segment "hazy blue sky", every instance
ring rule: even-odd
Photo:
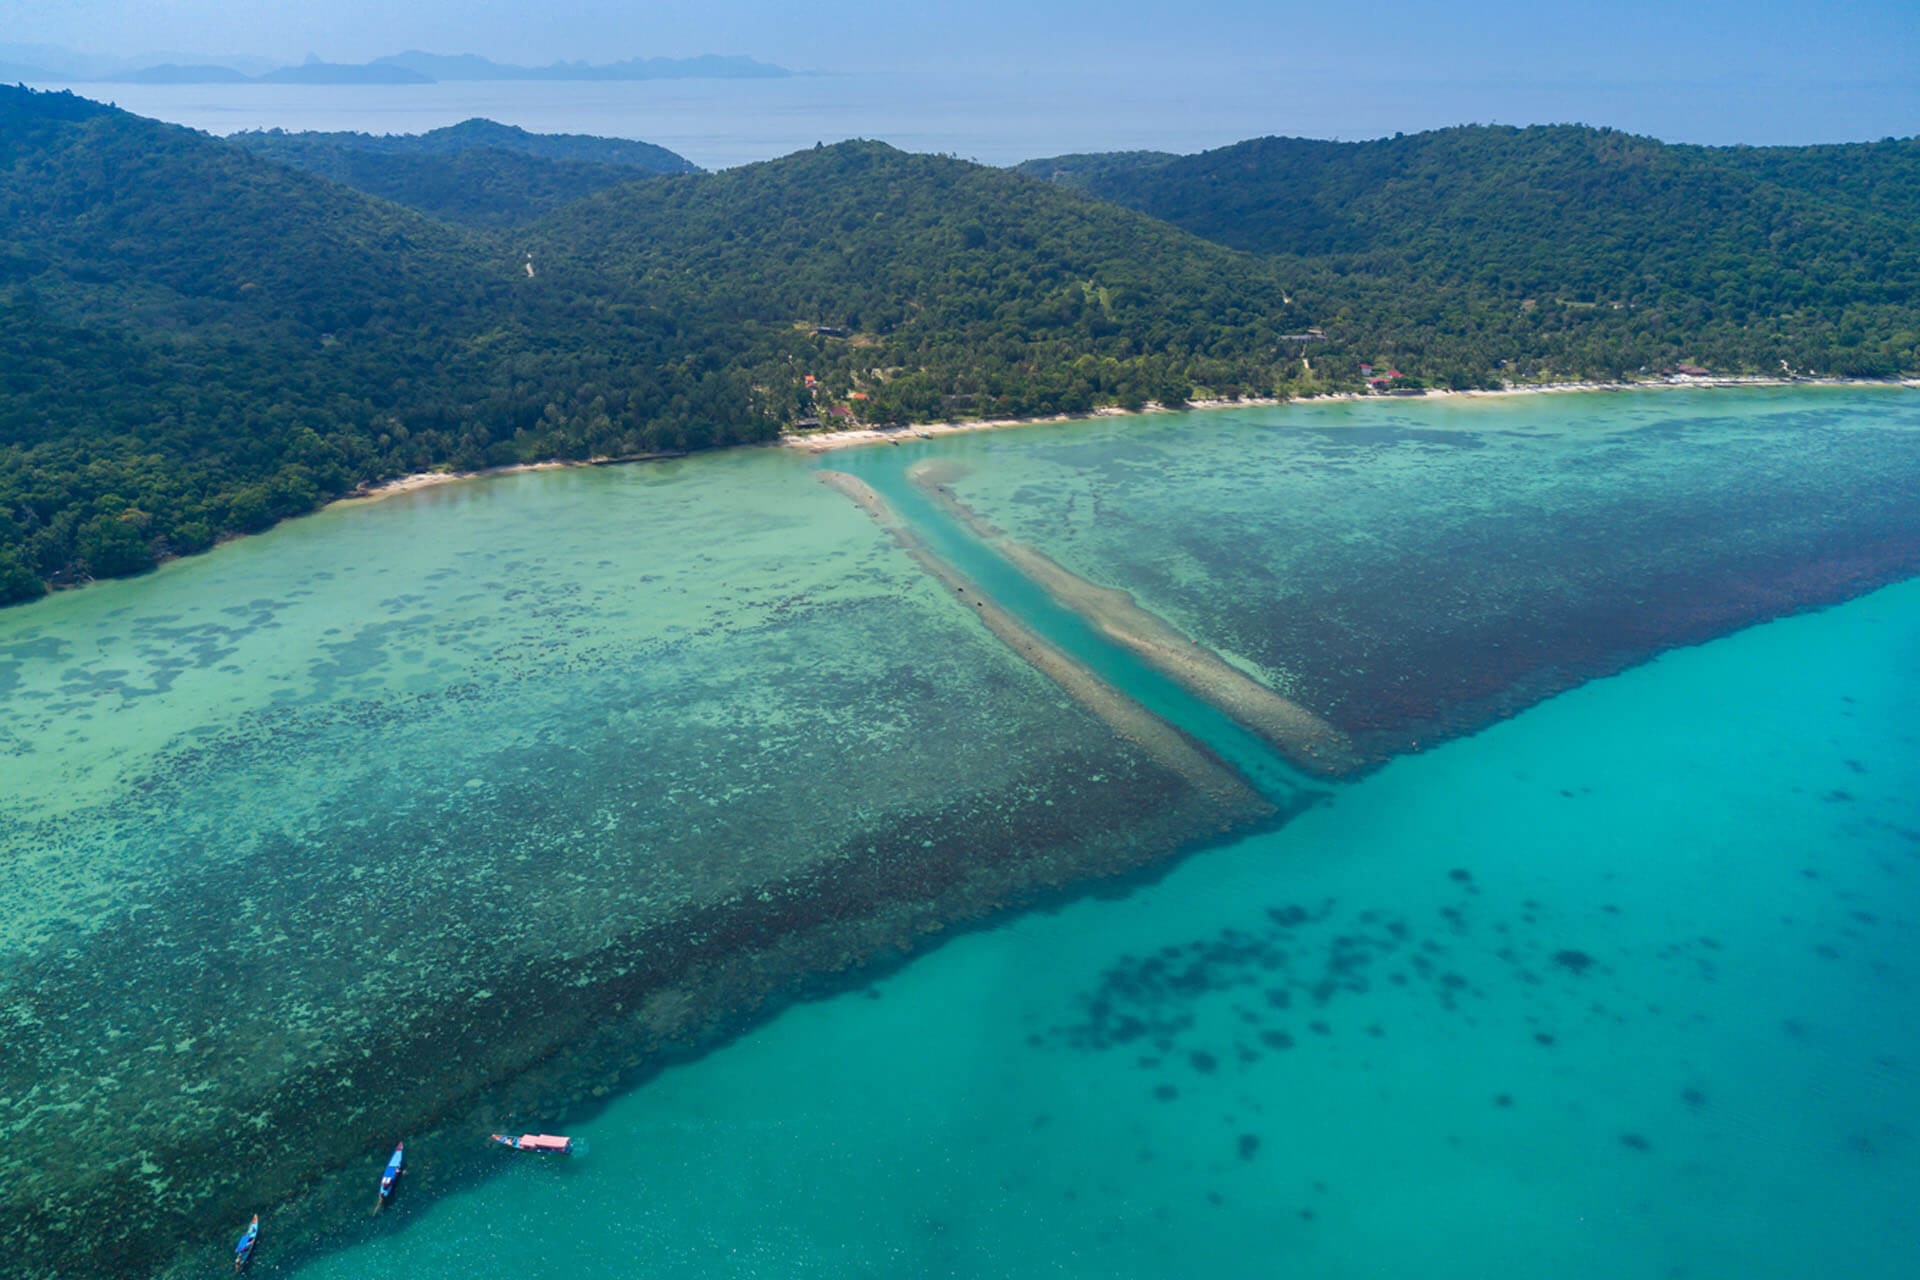
[[[664,118],[537,118],[526,105],[514,123],[607,132],[678,129],[703,163],[736,163],[830,134],[907,137],[917,145],[1020,158],[1021,147],[1159,146],[1185,150],[1270,131],[1353,138],[1467,122],[1605,124],[1685,142],[1812,142],[1920,134],[1920,0],[1661,0],[1561,3],[1550,0],[1466,0],[1444,5],[1393,0],[1364,4],[1263,0],[990,0],[931,6],[910,0],[546,0],[0,0],[0,43],[46,42],[120,57],[161,52],[359,61],[411,48],[527,63],[706,53],[745,54],[800,70],[868,75],[842,85],[839,114],[823,81],[806,116],[750,138],[728,110],[752,112],[755,97],[715,89],[710,102]],[[268,110],[278,99],[236,92],[196,97],[116,90],[135,109],[218,131],[270,125],[383,129],[428,127],[448,120],[375,113],[336,122]],[[505,117],[516,99],[491,89],[459,109]],[[301,99],[308,107],[365,105],[375,95],[338,92]],[[995,125],[982,117],[1025,103],[1031,118]],[[1033,126],[1072,112],[1084,118],[1048,131]],[[1103,112],[1125,127],[1094,129]]]
[[[929,5],[902,0],[732,0],[681,4],[630,0],[0,0],[1,40],[61,43],[104,54],[176,49],[296,58],[312,51],[330,60],[359,60],[411,47],[524,61],[712,52],[743,53],[805,69],[854,70],[880,62],[908,65],[949,58],[1001,69],[1040,67],[1070,59],[1112,59],[1136,66],[1214,58],[1286,68],[1304,63],[1375,70],[1417,67],[1459,78],[1504,76],[1654,79],[1759,75],[1837,81],[1920,77],[1920,24],[1913,0],[1712,0],[1557,4],[1550,0],[1461,0],[1457,3],[1301,3],[1297,0],[987,0]]]

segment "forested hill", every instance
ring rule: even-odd
[[[509,151],[546,159],[628,167],[651,173],[698,173],[698,166],[666,148],[641,141],[572,134],[538,134],[485,119],[477,118],[417,135],[275,130],[246,131],[230,135],[228,141],[296,164],[300,155],[319,150],[368,152],[393,155],[446,155],[481,149]]]
[[[699,172],[698,167],[667,149],[643,142],[579,135],[542,135],[479,118],[419,135],[376,135],[348,132],[249,131],[231,135],[229,141],[248,150],[449,221],[476,227],[503,227],[525,222],[612,185],[661,175]]]
[[[503,228],[523,224],[608,187],[660,176],[630,166],[551,159],[491,147],[432,154],[393,153],[309,145],[257,149],[273,159],[448,222],[476,228]]]
[[[972,413],[1035,414],[1185,399],[1198,383],[1213,389],[1268,392],[1299,367],[1278,336],[1306,322],[1274,268],[1135,213],[1073,197],[1000,170],[866,142],[848,142],[699,178],[620,187],[559,211],[524,234],[568,288],[631,287],[677,312],[716,317],[769,356],[804,338],[805,368],[821,380],[832,401],[859,391],[869,420],[907,421]]]
[[[725,366],[726,343],[701,316],[666,316],[639,297],[566,297],[526,273],[523,255],[496,241],[459,230],[209,138],[63,95],[0,88],[0,600],[34,596],[51,582],[134,573],[165,555],[203,550],[224,533],[257,530],[371,480],[446,464],[468,467],[547,456],[579,457],[767,438],[779,422],[749,401],[744,375]]]
[[[32,598],[51,585],[127,573],[304,511],[367,482],[427,469],[684,450],[770,438],[788,424],[1041,414],[1214,395],[1299,394],[1361,387],[1364,363],[1397,365],[1400,388],[1623,373],[1693,361],[1721,371],[1920,372],[1920,201],[1915,142],[1783,151],[1677,148],[1603,131],[1466,129],[1354,146],[1269,139],[1190,158],[1143,153],[1039,162],[1031,176],[854,141],[720,173],[659,173],[594,152],[595,139],[542,139],[482,122],[366,146],[265,133],[239,145],[63,95],[0,87],[0,601]],[[327,167],[363,187],[434,210],[433,218],[326,177]],[[311,173],[268,157],[305,149]]]
[[[609,189],[508,236],[450,226],[209,137],[63,95],[0,88],[0,600],[31,598],[52,584],[130,573],[314,507],[363,483],[424,469],[699,448],[773,436],[786,422],[834,411],[882,420],[970,413],[1033,413],[1186,396],[1196,375],[1221,388],[1273,391],[1297,368],[1275,334],[1301,322],[1272,267],[1149,219],[998,170],[849,143],[723,174],[672,176]]]
[[[1407,363],[1472,368],[1505,359],[1544,367],[1631,370],[1678,357],[1714,362],[1723,368],[1790,366],[1814,372],[1882,376],[1920,366],[1920,140],[1803,148],[1713,148],[1670,145],[1605,129],[1466,127],[1356,144],[1267,137],[1184,158],[1147,153],[1061,157],[1022,165],[1027,173],[1153,215],[1220,243],[1349,280],[1356,319]],[[1508,350],[1480,350],[1465,335],[1478,331]]]
[[[260,160],[198,134],[62,95],[0,88],[0,195],[4,195],[5,235],[0,238],[0,275],[15,302],[42,306],[72,320],[132,326],[174,341],[236,338],[312,343],[322,335],[412,325],[422,308],[455,286],[463,301],[501,288],[506,272],[474,272],[461,237],[431,221],[360,197],[334,184]]]

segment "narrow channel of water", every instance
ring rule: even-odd
[[[986,593],[1037,633],[1144,707],[1205,745],[1287,813],[1326,793],[1330,783],[1307,777],[1261,739],[1103,635],[1087,619],[1055,602],[1045,591],[964,529],[907,477],[907,468],[925,454],[907,445],[897,449],[851,449],[832,457],[826,465],[858,476],[883,496],[929,548],[967,575]]]

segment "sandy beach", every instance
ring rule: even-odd
[[[1138,411],[1106,406],[1084,414],[1060,414],[1034,418],[970,419],[892,427],[867,426],[844,430],[781,434],[778,444],[812,453],[968,432],[1045,425],[1103,418],[1214,409],[1392,399],[1392,395],[1356,392],[1338,392],[1290,401],[1274,397],[1202,398],[1173,408],[1152,402]],[[1920,380],[1815,379],[1750,376],[1681,377],[1635,382],[1570,382],[1511,386],[1496,390],[1464,390],[1430,389],[1401,399],[1494,398],[1534,395],[1660,389],[1711,389],[1805,385],[1836,386],[1898,386],[1920,390]],[[683,453],[665,452],[576,460],[550,460],[463,471],[451,470],[416,473],[364,487],[334,501],[345,503],[373,501],[444,484],[531,471],[611,465],[683,457]]]
[[[812,452],[824,452],[841,448],[975,431],[1053,424],[1110,417],[1228,407],[1269,406],[1284,402],[1272,397],[1250,397],[1238,400],[1210,399],[1193,401],[1176,409],[1152,403],[1137,411],[1105,407],[1081,414],[1061,414],[1032,418],[1001,418],[961,420],[893,427],[861,427],[846,430],[782,434],[781,444]]]
[[[550,460],[463,471],[450,470],[416,473],[361,488],[336,500],[339,504],[373,501],[444,484],[525,472],[558,469],[593,467],[683,457],[682,453],[645,453],[632,455],[601,457],[584,460]]]
[[[1417,395],[1395,396],[1391,393],[1339,392],[1287,401],[1272,397],[1249,397],[1238,399],[1197,399],[1175,408],[1153,403],[1136,412],[1108,406],[1085,414],[1062,414],[1043,417],[963,420],[895,427],[863,427],[846,430],[783,434],[781,444],[817,454],[839,449],[965,432],[1032,426],[1109,417],[1224,408],[1269,406],[1285,403],[1307,404],[1362,400],[1465,398],[1498,398],[1535,395],[1642,390],[1717,389],[1807,385],[1920,388],[1920,379],[1885,380],[1865,379],[1819,379],[1730,375],[1726,376],[1676,376],[1654,380],[1623,382],[1580,381],[1469,390],[1429,389]]]
[[[1397,398],[1390,395],[1356,392],[1339,392],[1289,401],[1273,397],[1202,398],[1174,408],[1152,403],[1137,411],[1108,406],[1083,414],[1062,414],[1033,418],[1002,418],[961,420],[893,427],[870,427],[780,435],[777,445],[815,453],[976,431],[1055,424],[1104,418],[1202,410]],[[1407,400],[1446,398],[1496,398],[1534,395],[1660,389],[1713,389],[1802,385],[1900,387],[1920,390],[1920,379],[1884,380],[1854,379],[1816,379],[1746,376],[1680,377],[1634,382],[1571,382],[1511,386],[1497,390],[1428,390]],[[463,471],[452,470],[417,473],[366,486],[333,501],[337,503],[363,503],[451,483],[533,471],[600,466],[683,457],[683,453],[665,452],[576,460],[550,460]]]

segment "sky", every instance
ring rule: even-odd
[[[1250,83],[1264,77],[1308,87],[1328,103],[1426,86],[1446,100],[1406,126],[1494,118],[1513,124],[1572,119],[1645,128],[1677,137],[1719,130],[1715,140],[1780,141],[1920,134],[1920,29],[1913,0],[1695,0],[1686,4],[1640,0],[1459,0],[1446,4],[1372,0],[1367,4],[1263,0],[970,0],[962,4],[879,0],[406,0],[0,0],[0,38],[12,44],[42,42],[126,57],[154,50],[353,62],[413,48],[526,63],[711,53],[747,55],[797,70],[851,74],[924,70],[995,76],[1111,76],[1117,93],[1147,77],[1204,77],[1212,68]],[[1661,128],[1665,99],[1675,102],[1671,127]]]
[[[803,69],[853,71],[879,60],[897,64],[962,63],[993,69],[1033,68],[1080,59],[1109,59],[1137,69],[1160,62],[1313,63],[1353,69],[1426,67],[1461,76],[1541,75],[1629,79],[1758,75],[1826,80],[1920,78],[1920,27],[1911,0],[1698,0],[1688,3],[1461,0],[1447,4],[1378,0],[1363,5],[1272,0],[972,0],[963,4],[923,4],[908,0],[711,0],[695,3],[623,0],[217,0],[0,0],[0,27],[12,41],[40,41],[119,55],[163,48],[354,62],[408,48],[481,54],[515,62],[737,52]]]

